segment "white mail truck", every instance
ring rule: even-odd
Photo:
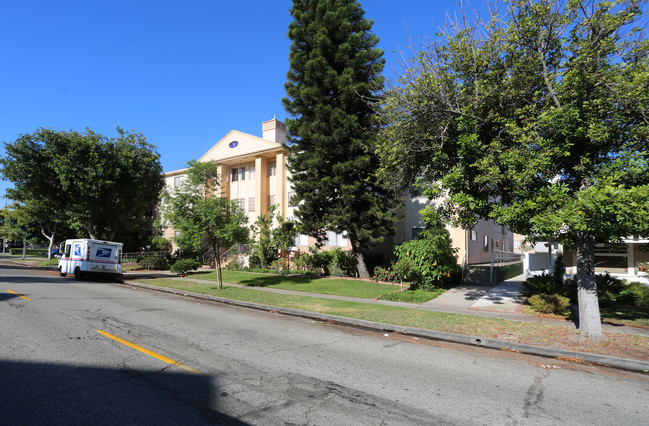
[[[68,274],[74,274],[75,279],[79,280],[85,277],[91,277],[93,276],[114,279],[121,279],[122,275],[122,243],[87,239],[68,239],[61,246],[61,256],[58,262],[58,268],[61,276],[65,276]]]

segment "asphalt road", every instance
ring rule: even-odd
[[[517,354],[417,340],[407,336],[381,334],[156,292],[106,282],[77,282],[56,273],[0,264],[0,419],[1,424],[302,424],[306,425],[529,424],[647,424],[649,417],[649,376]]]

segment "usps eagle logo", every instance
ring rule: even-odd
[[[78,245],[74,247],[74,256],[81,256],[81,246]]]
[[[101,258],[110,258],[111,253],[112,251],[112,249],[108,248],[98,248],[96,252],[96,257]]]

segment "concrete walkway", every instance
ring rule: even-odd
[[[432,307],[453,307],[465,310],[476,310],[514,314],[523,314],[523,304],[521,299],[522,283],[525,279],[524,274],[516,277],[512,278],[493,287],[469,285],[461,285],[449,290],[437,298],[425,303],[425,305]]]

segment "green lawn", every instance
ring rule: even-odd
[[[226,287],[220,290],[216,288],[216,284],[198,283],[184,280],[164,279],[142,279],[138,282],[231,299],[279,307],[288,308],[384,323],[468,335],[498,338],[523,343],[559,347],[572,350],[600,353],[645,360],[649,355],[649,338],[622,334],[609,334],[609,339],[603,342],[580,341],[576,337],[575,328],[555,326],[541,323],[532,323],[428,311],[385,305],[344,301],[314,297],[279,294],[246,288]]]
[[[146,284],[183,290],[225,298],[268,305],[336,315],[386,323],[432,329],[443,331],[466,332],[478,329],[487,329],[492,332],[511,331],[520,331],[519,323],[499,319],[481,318],[477,320],[475,316],[442,313],[405,308],[386,305],[345,301],[306,296],[289,295],[235,287],[225,287],[219,290],[215,284],[199,283],[183,280],[158,278],[160,279],[141,279],[136,281]],[[551,326],[542,324],[527,324],[542,330]]]
[[[617,304],[611,307],[600,308],[600,313],[603,323],[620,324],[632,326],[636,326],[649,327],[649,303],[645,302],[638,306],[632,306]]]
[[[254,287],[265,287],[305,292],[373,299],[399,290],[400,287],[387,284],[382,284],[373,282],[340,278],[318,278],[311,276],[291,276],[233,271],[223,270],[223,282],[228,283],[239,284]],[[216,272],[201,272],[190,275],[196,279],[216,281]]]

